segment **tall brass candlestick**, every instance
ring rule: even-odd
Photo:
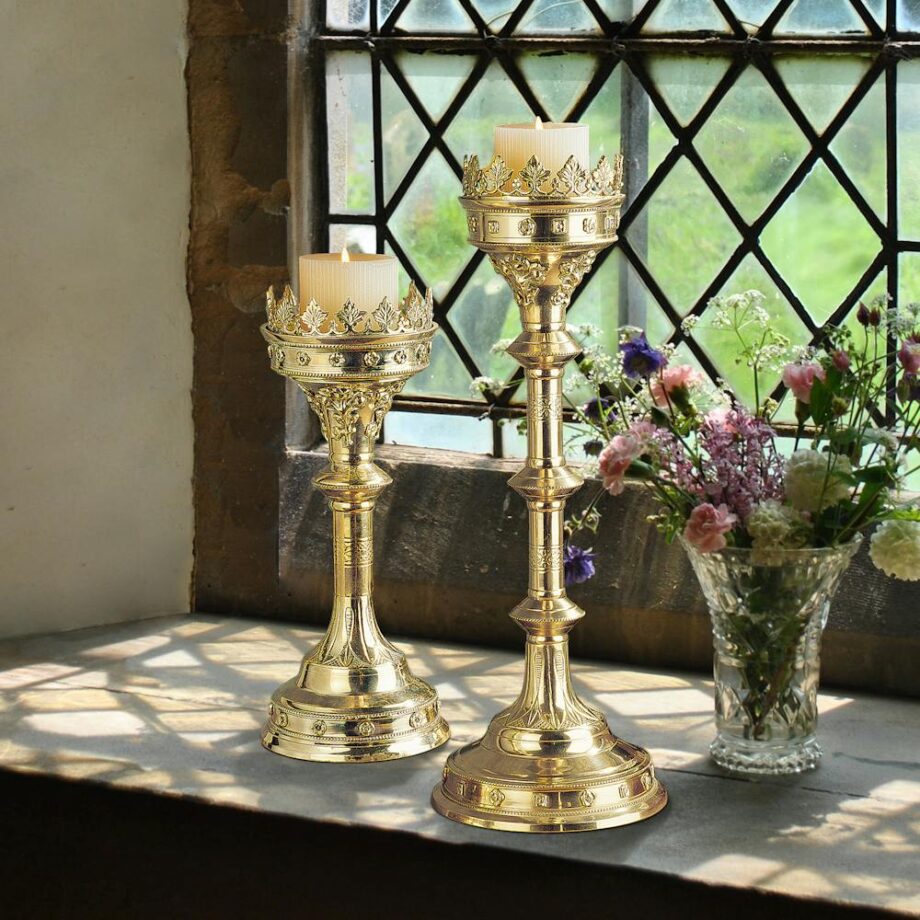
[[[593,171],[583,170],[572,157],[554,177],[533,157],[516,175],[497,157],[483,170],[474,157],[465,163],[461,203],[466,211],[470,243],[487,252],[496,270],[509,282],[519,306],[523,330],[507,351],[525,368],[527,386],[528,454],[525,466],[509,483],[527,502],[529,515],[529,594],[510,614],[527,634],[524,687],[516,701],[492,720],[483,738],[450,755],[431,802],[439,813],[459,822],[503,830],[538,832],[560,832],[589,830],[640,821],[660,811],[668,801],[646,751],[613,735],[603,715],[580,700],[571,683],[567,634],[585,613],[566,595],[563,570],[564,502],[583,484],[580,475],[566,465],[563,443],[562,384],[564,365],[581,350],[566,330],[565,316],[573,292],[593,263],[598,250],[615,242],[622,199],[622,159],[612,166],[603,158]]]
[[[335,598],[329,627],[323,641],[304,658],[298,674],[274,692],[261,742],[267,749],[290,757],[319,761],[352,762],[387,760],[425,752],[443,743],[450,735],[434,689],[411,674],[405,656],[382,636],[374,614],[372,598],[373,564],[372,513],[378,496],[392,479],[373,462],[374,444],[392,400],[410,376],[428,367],[434,330],[430,291],[424,300],[412,286],[406,300],[395,306],[385,300],[372,312],[361,311],[349,301],[332,316],[312,300],[301,313],[289,287],[279,302],[270,289],[267,296],[268,323],[262,327],[273,370],[296,381],[318,416],[329,445],[330,464],[313,482],[327,497],[332,508]]]

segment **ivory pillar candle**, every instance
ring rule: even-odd
[[[536,156],[545,168],[554,173],[561,169],[570,156],[574,156],[582,168],[589,168],[589,126],[573,123],[542,123],[538,117],[533,123],[499,125],[494,128],[494,142],[495,154],[501,157],[509,168],[518,173],[531,156]]]
[[[397,260],[392,256],[372,254],[350,254],[345,250],[338,254],[319,253],[302,255],[299,260],[299,302],[304,308],[312,298],[328,312],[335,313],[350,299],[361,311],[372,312],[385,297],[395,306],[398,302],[398,281]]]

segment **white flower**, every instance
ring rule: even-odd
[[[483,394],[487,392],[491,392],[497,396],[503,390],[504,386],[503,382],[495,378],[481,376],[473,379],[470,384],[470,390],[473,395]]]
[[[796,510],[816,512],[846,499],[850,496],[850,487],[839,475],[848,475],[853,471],[850,462],[847,458],[837,455],[831,459],[829,455],[808,449],[796,451],[786,463],[784,480],[786,497]]]
[[[682,320],[681,325],[682,332],[689,336],[698,325],[700,320],[699,316],[695,315],[689,315]]]
[[[498,340],[491,345],[490,350],[491,354],[504,354],[515,339],[506,338]]]
[[[920,522],[916,521],[895,519],[883,522],[871,537],[869,551],[872,562],[887,575],[900,579],[914,581],[920,580]]]
[[[752,539],[752,544],[755,549],[775,549],[798,548],[805,547],[809,543],[810,529],[808,523],[800,511],[774,500],[768,500],[756,506],[746,519],[745,526]]]

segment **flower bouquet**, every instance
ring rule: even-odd
[[[595,463],[603,484],[585,508],[567,520],[566,571],[569,584],[594,576],[594,553],[582,544],[597,531],[602,496],[620,494],[628,477],[651,489],[661,509],[651,519],[668,540],[679,540],[686,549],[707,600],[713,622],[717,736],[711,748],[714,759],[728,769],[757,773],[795,773],[816,766],[821,752],[815,737],[820,638],[834,591],[868,528],[876,527],[869,541],[870,560],[889,576],[920,580],[920,508],[905,495],[905,480],[917,469],[920,417],[920,306],[890,311],[883,300],[859,308],[855,330],[828,326],[818,347],[795,348],[773,329],[759,291],[711,300],[708,315],[735,342],[737,359],[753,376],[754,404],[747,408],[723,382],[712,384],[690,365],[676,362],[672,347],[654,348],[639,329],[623,329],[617,354],[595,344],[601,330],[575,327],[585,344],[581,370],[597,394],[584,405],[573,405],[574,436]],[[794,400],[784,438],[777,420],[783,400],[764,393],[765,381],[781,373],[784,392]],[[694,316],[684,321],[683,334],[692,337],[697,320]],[[896,399],[889,394],[897,373]]]

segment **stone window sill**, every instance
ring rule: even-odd
[[[741,895],[772,895],[808,910],[847,905],[920,913],[917,822],[920,811],[920,703],[839,693],[821,695],[823,763],[817,772],[800,777],[746,782],[721,774],[706,757],[712,730],[711,682],[691,675],[582,662],[575,666],[576,682],[586,701],[603,709],[616,732],[650,749],[672,799],[665,812],[645,823],[607,831],[561,836],[496,833],[458,825],[436,815],[427,802],[449,750],[480,735],[490,717],[517,694],[521,674],[521,655],[432,642],[401,642],[417,672],[438,687],[454,737],[440,750],[402,761],[346,767],[293,761],[260,750],[259,729],[272,688],[295,672],[302,653],[320,637],[315,629],[197,614],[0,643],[0,680],[5,692],[0,769],[78,781],[309,822],[311,828],[344,824],[353,832],[398,832],[445,851],[442,873],[445,897],[471,882],[451,875],[451,856],[460,844],[485,848],[483,872],[509,886],[566,885],[567,874],[585,868],[615,885],[624,874],[640,872],[645,892],[684,890],[715,907]],[[535,878],[502,877],[503,861],[523,856],[549,858],[553,871]],[[299,889],[275,885],[272,903],[299,896]],[[303,871],[316,880],[322,873],[322,854]],[[386,846],[370,875],[390,870]],[[411,898],[412,872],[405,872],[405,884]]]

